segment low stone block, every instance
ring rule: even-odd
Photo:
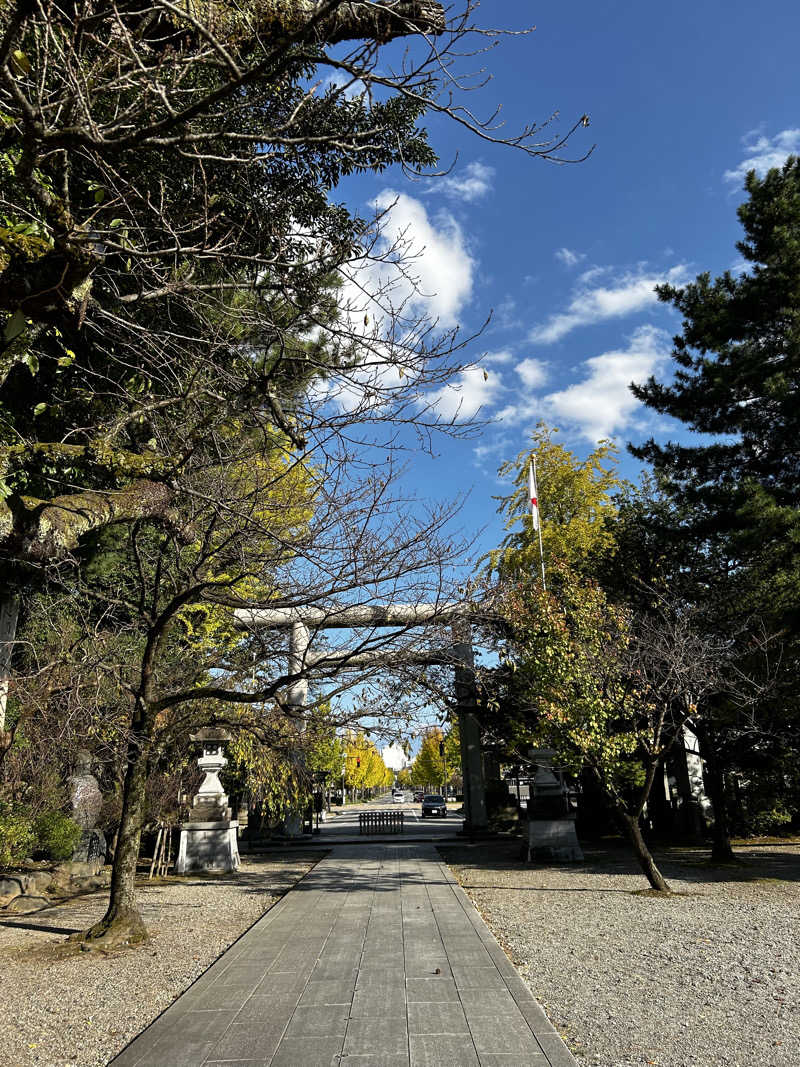
[[[236,870],[240,864],[237,840],[238,823],[234,820],[229,822],[209,823],[198,822],[192,823],[184,823],[181,827],[178,858],[176,864],[175,871],[179,874],[208,871],[229,871]]]
[[[0,878],[0,906],[5,906],[14,898],[20,895],[24,892],[23,881],[22,882],[23,875]]]
[[[107,851],[107,844],[104,833],[98,829],[89,829],[83,831],[81,838],[73,854],[72,861],[85,863],[93,866],[95,871],[104,864]]]
[[[538,859],[561,862],[583,862],[584,856],[576,835],[574,818],[542,819],[536,818],[528,821],[528,862]]]
[[[24,894],[32,896],[39,896],[46,890],[53,881],[53,871],[41,870],[43,871],[34,871],[21,877],[24,889]]]

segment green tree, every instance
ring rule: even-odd
[[[436,726],[426,731],[423,737],[420,748],[411,767],[411,780],[414,785],[424,787],[436,787],[444,781],[444,762],[440,754],[439,747],[443,740],[443,731]]]
[[[660,524],[662,544],[680,564],[680,579],[689,600],[701,607],[708,627],[733,635],[763,631],[781,637],[780,668],[767,667],[767,659],[740,642],[742,659],[753,678],[759,678],[765,695],[743,716],[738,708],[724,702],[699,736],[711,773],[715,820],[715,856],[730,857],[730,846],[719,835],[726,825],[724,776],[731,769],[750,777],[754,761],[792,759],[800,736],[796,700],[788,678],[796,673],[800,632],[800,466],[797,461],[799,420],[797,395],[800,379],[800,160],[794,157],[762,177],[751,171],[744,184],[748,198],[737,210],[744,233],[736,247],[747,267],[737,275],[729,271],[713,279],[705,272],[685,287],[661,286],[658,297],[683,315],[681,332],[674,338],[672,382],[653,379],[633,388],[635,395],[654,410],[671,416],[706,438],[697,444],[645,442],[631,451],[651,463],[678,522]]]
[[[308,770],[312,773],[324,774],[328,783],[341,778],[342,767],[345,756],[345,750],[341,738],[336,730],[336,724],[331,712],[330,703],[326,702],[315,709],[306,728],[307,740],[310,747],[307,760]]]
[[[93,933],[142,936],[132,891],[148,774],[158,738],[197,718],[280,700],[295,677],[283,670],[251,680],[243,665],[252,645],[273,661],[286,647],[232,637],[231,608],[278,602],[289,609],[402,586],[405,578],[444,573],[442,553],[431,552],[448,515],[436,514],[424,530],[397,508],[375,466],[388,467],[385,427],[414,421],[425,437],[442,420],[418,399],[460,369],[457,342],[402,314],[384,288],[360,305],[330,291],[361,262],[381,260],[378,222],[355,217],[334,201],[333,191],[345,175],[399,164],[422,171],[436,162],[421,118],[429,109],[484,131],[437,93],[452,89],[451,55],[465,28],[447,36],[443,7],[427,0],[359,5],[283,0],[233,9],[215,3],[191,12],[157,2],[126,11],[94,3],[50,10],[14,0],[0,9],[0,331],[0,738],[19,594],[50,580],[105,602],[138,651],[114,670],[129,703],[125,797],[109,914]],[[292,472],[313,470],[314,463],[337,493],[313,493],[312,515],[290,529]],[[418,38],[421,58],[395,76],[387,72],[383,46],[398,37]],[[510,142],[533,155],[548,155],[534,127]],[[246,469],[272,472],[272,504],[263,509],[266,485],[249,485]],[[125,565],[88,574],[99,548]],[[329,680],[340,667],[324,658],[314,668]]]
[[[330,189],[354,169],[402,162],[427,167],[436,159],[417,123],[426,101],[414,93],[355,99],[340,86],[319,94],[308,88],[316,62],[324,62],[324,45],[367,37],[356,49],[366,78],[382,43],[397,36],[442,29],[443,13],[437,4],[343,13],[332,4],[267,4],[242,15],[250,29],[215,4],[199,17],[155,4],[130,15],[95,6],[44,12],[21,2],[2,6],[0,219],[0,685],[5,686],[9,642],[14,638],[19,590],[29,588],[42,568],[64,560],[97,528],[145,519],[168,525],[183,471],[237,419],[263,430],[276,427],[301,452],[309,429],[297,430],[292,406],[299,387],[336,365],[352,367],[353,330],[330,333],[336,299],[323,296],[336,271],[369,246],[368,225],[329,199]],[[365,328],[357,341],[369,347],[373,333]],[[228,63],[208,62],[215,49]],[[0,688],[0,732],[5,699]],[[107,49],[119,33],[119,50]]]
[[[246,437],[231,434],[225,439],[226,452],[187,482],[194,500],[174,516],[184,535],[143,523],[103,532],[96,552],[80,571],[80,593],[99,608],[92,613],[119,636],[109,647],[119,656],[111,667],[119,688],[127,695],[125,774],[108,912],[86,935],[92,941],[131,943],[147,939],[135,898],[135,872],[146,809],[147,784],[162,755],[184,737],[188,725],[224,719],[279,749],[288,747],[286,730],[276,729],[259,709],[273,702],[286,683],[285,672],[264,680],[244,674],[242,636],[234,617],[234,606],[273,595],[275,573],[287,560],[287,542],[300,544],[308,528],[310,499],[307,475],[302,464],[287,464],[283,450],[276,446],[270,461],[255,462]],[[239,762],[250,763],[250,778],[264,795],[270,774],[291,783],[303,776],[285,770],[261,746],[241,752]]]
[[[288,384],[332,369],[307,340],[331,320],[318,312],[323,281],[360,259],[380,259],[376,223],[354,217],[329,195],[346,175],[396,164],[422,171],[437,162],[420,117],[430,109],[482,134],[485,130],[445,96],[452,93],[451,51],[468,30],[433,0],[343,6],[326,0],[272,0],[236,9],[217,3],[192,11],[154,1],[130,13],[96,3],[48,10],[13,0],[0,7],[0,335],[0,382],[4,389],[0,444],[0,548],[23,564],[68,555],[87,531],[112,522],[163,517],[171,502],[175,467],[207,434],[210,411],[258,407],[301,449],[306,438],[286,409]],[[430,384],[442,382],[443,345],[414,329],[394,332],[389,355],[409,393],[426,385],[419,358],[426,349]],[[385,381],[370,371],[381,340],[371,303],[364,329],[355,330],[366,309],[351,307],[346,329],[335,331],[342,369],[353,370],[353,358],[385,401]],[[383,59],[383,48],[400,36],[420,39],[420,53],[409,69],[392,75]],[[533,126],[507,142],[536,157],[557,153],[565,138],[544,143]],[[158,423],[167,420],[173,430],[165,456]],[[389,296],[377,316],[392,312]],[[267,353],[251,360],[251,345]]]
[[[392,774],[385,766],[376,745],[361,731],[349,735],[345,741],[345,783],[348,788],[362,792],[369,789],[391,784]]]
[[[530,744],[555,748],[564,767],[574,773],[588,769],[608,799],[653,890],[670,891],[642,836],[640,821],[662,762],[681,737],[684,724],[700,720],[709,695],[725,691],[729,649],[725,643],[711,640],[696,629],[684,605],[661,601],[659,607],[642,614],[612,604],[597,585],[561,565],[553,589],[547,592],[531,581],[507,586],[503,605],[506,633],[504,650],[515,706],[499,725],[507,744],[520,748]],[[498,706],[503,698],[496,692],[489,700]]]

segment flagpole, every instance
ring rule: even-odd
[[[546,584],[542,537],[542,525],[541,512],[538,506],[538,485],[536,461],[535,451],[532,456],[534,485],[536,489],[537,497],[537,523],[538,537],[540,552],[540,559],[542,582],[543,591],[546,591]]]

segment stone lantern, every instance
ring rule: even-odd
[[[192,805],[188,820],[181,825],[178,855],[175,869],[178,874],[197,872],[230,871],[237,869],[240,864],[237,839],[238,821],[232,818],[228,800],[219,778],[219,772],[228,764],[224,754],[224,744],[232,738],[227,731],[213,727],[205,727],[189,737],[192,741],[202,745],[202,754],[197,762],[205,777],[192,801]]]
[[[575,830],[576,807],[574,796],[565,784],[563,772],[552,765],[556,754],[554,750],[540,748],[529,750],[528,757],[535,767],[530,786],[530,798],[528,802],[528,863],[533,859],[556,861],[582,861],[584,857]]]

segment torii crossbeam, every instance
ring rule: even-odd
[[[310,607],[236,609],[236,624],[243,630],[286,629],[290,631],[289,652],[289,674],[303,675],[290,687],[288,703],[299,708],[306,704],[308,684],[306,670],[316,662],[324,662],[327,670],[340,658],[343,669],[382,665],[389,653],[380,650],[363,653],[308,653],[312,631],[335,628],[350,629],[393,627],[409,628],[432,624],[449,624],[453,627],[454,643],[451,650],[455,676],[456,708],[460,736],[466,832],[486,830],[487,820],[484,778],[480,747],[480,728],[476,714],[477,698],[474,676],[474,658],[469,621],[473,609],[466,603],[391,603],[385,604],[349,605],[327,609]],[[441,651],[428,657],[423,653],[415,654],[414,663],[441,662]]]

